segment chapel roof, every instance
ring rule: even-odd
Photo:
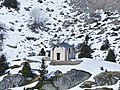
[[[60,43],[59,43],[55,46],[58,46],[66,48],[69,48],[72,47],[70,48],[74,47],[74,46],[64,42]]]

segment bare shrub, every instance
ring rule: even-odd
[[[31,16],[28,26],[32,31],[38,33],[36,32],[40,32],[37,30],[44,30],[45,25],[46,27],[46,21],[47,23],[48,19],[44,11],[40,9],[33,9],[32,11],[31,9],[30,16]]]

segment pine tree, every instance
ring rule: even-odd
[[[31,68],[29,63],[28,62],[24,62],[24,64],[21,72],[23,76],[28,77],[32,76]]]
[[[103,43],[103,44],[100,49],[101,50],[105,50],[109,48],[110,44],[109,45],[109,40],[107,38]]]
[[[38,70],[40,74],[41,80],[43,83],[46,79],[47,80],[46,74],[48,73],[48,70],[46,70],[47,67],[45,63],[45,59],[43,57],[42,60],[41,65],[39,70]]]
[[[17,0],[4,0],[3,4],[5,7],[17,9],[18,8],[17,5]]]
[[[45,53],[44,49],[43,47],[39,53],[39,56],[45,56],[46,52]]]
[[[6,61],[6,57],[3,55],[1,55],[0,60],[0,74],[5,73],[5,70],[9,69],[8,68],[8,63]]]
[[[107,61],[116,62],[115,58],[116,60],[116,57],[114,51],[110,49],[107,56],[106,55],[105,61]]]
[[[89,47],[85,41],[82,45],[78,55],[78,58],[84,58],[82,57],[88,58],[92,58],[91,52],[92,54],[93,51],[90,47],[90,45]]]

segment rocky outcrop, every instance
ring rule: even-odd
[[[54,72],[54,75],[57,76],[61,76],[62,74],[63,73],[59,70],[58,70]]]
[[[72,70],[67,72],[67,73],[62,75],[62,76],[57,77],[55,80],[50,83],[43,85],[43,87],[42,88],[46,90],[66,90],[71,88],[79,84],[89,78],[91,75],[90,73],[84,71],[73,69]]]
[[[103,72],[99,74],[94,77],[95,81],[96,82],[98,86],[107,85],[113,85],[117,83],[118,81],[119,79],[120,81],[120,72],[115,71],[117,72],[112,72],[108,71],[110,72],[106,71],[108,72]]]
[[[104,87],[102,88],[90,89],[91,90],[114,90],[111,88]]]
[[[2,81],[0,83],[0,90],[4,90],[10,88],[22,86],[25,82],[25,79],[22,75],[16,74],[12,75],[9,75],[4,77]]]
[[[106,11],[113,11],[118,10],[120,13],[120,0],[70,0],[70,6],[72,6],[74,8],[73,11],[77,11],[89,13],[92,13],[96,10],[104,9],[102,10]]]
[[[83,88],[91,88],[93,84],[95,87],[96,85],[96,83],[92,81],[84,81],[86,82],[82,83],[80,87]]]
[[[42,88],[44,90],[59,90],[51,83],[50,83],[43,85]]]

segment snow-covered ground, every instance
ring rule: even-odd
[[[83,42],[86,35],[89,34],[90,38],[89,42],[88,43],[95,52],[93,54],[92,52],[93,59],[89,59],[83,58],[83,62],[79,65],[69,66],[71,65],[54,66],[48,65],[49,76],[52,73],[57,70],[61,70],[64,73],[74,68],[76,69],[83,70],[90,72],[93,76],[89,79],[92,80],[94,76],[101,72],[100,67],[104,67],[103,68],[108,70],[109,71],[119,71],[120,65],[116,63],[108,62],[104,61],[105,58],[108,52],[107,50],[105,51],[101,51],[100,48],[103,42],[106,38],[109,40],[110,44],[110,48],[113,49],[117,57],[116,59],[119,63],[120,57],[120,40],[119,38],[120,34],[120,30],[116,31],[111,30],[112,28],[116,28],[120,26],[120,25],[114,25],[112,22],[116,20],[115,18],[119,19],[120,15],[118,14],[114,14],[110,16],[108,16],[101,10],[95,12],[99,12],[101,16],[101,20],[96,23],[97,22],[94,22],[88,25],[88,23],[86,26],[85,18],[88,14],[83,13],[79,14],[78,13],[80,12],[72,12],[69,10],[73,8],[66,4],[70,2],[69,1],[65,2],[67,0],[44,0],[42,4],[36,1],[38,0],[17,0],[20,4],[20,9],[18,12],[13,9],[8,10],[5,6],[0,9],[0,26],[2,22],[4,25],[5,23],[4,27],[7,30],[4,33],[3,49],[2,54],[3,52],[6,56],[9,63],[10,61],[10,66],[16,65],[20,65],[25,61],[24,58],[27,58],[32,60],[36,60],[40,61],[42,57],[37,56],[42,47],[46,50],[44,51],[50,50],[51,47],[50,42],[56,40],[65,41],[76,46],[80,43],[82,43]],[[50,28],[48,31],[38,30],[38,33],[35,33],[30,30],[27,25],[29,24],[30,16],[32,11],[34,11],[35,10],[41,10],[40,16],[39,14],[41,20],[46,19],[48,19],[46,23],[50,23],[50,25],[46,25],[46,27]],[[31,68],[34,69],[38,69],[40,65],[40,63],[35,63],[35,62],[30,64]],[[22,67],[15,69],[10,69],[10,73],[14,74],[18,73],[21,69]],[[67,27],[64,27],[63,24],[65,20],[68,20],[73,23]],[[34,57],[28,57],[29,53],[33,53],[33,52],[37,55]],[[79,85],[69,90],[80,90]],[[28,40],[27,37],[33,37],[37,39],[35,40]],[[112,36],[109,34],[114,32],[118,34],[117,36]],[[109,87],[114,87],[114,90],[117,90],[116,87],[119,83],[115,85]],[[16,88],[12,90],[18,90],[16,89],[22,90],[23,87],[19,87],[21,88]],[[94,27],[99,23],[100,23],[100,30],[98,27]],[[109,19],[105,21],[102,21],[105,19],[109,17],[114,19]],[[106,31],[102,34],[97,34],[102,31],[101,30]],[[29,8],[29,11],[26,11],[25,8]],[[78,38],[81,34],[84,37]],[[49,11],[47,10],[48,8],[54,11]],[[18,60],[16,59],[20,59],[20,61],[15,61],[13,60]],[[1,81],[4,76],[0,78]],[[47,64],[49,64],[49,61],[47,61]],[[75,22],[74,21],[74,20],[79,20]],[[72,37],[72,34],[76,34],[74,35]],[[36,83],[37,82],[33,83],[35,85]],[[53,36],[57,35],[57,37]],[[3,33],[2,30],[1,33]],[[1,0],[0,3],[2,2]]]
[[[93,77],[100,73],[105,71],[105,70],[110,71],[119,71],[120,67],[120,66],[119,64],[110,62],[97,60],[85,58],[81,58],[83,59],[79,59],[84,61],[78,65],[58,65],[58,66],[56,65],[52,66],[54,65],[49,65],[50,61],[46,61],[47,66],[48,66],[47,68],[48,72],[48,76],[50,76],[57,70],[59,70],[63,72],[63,73],[67,73],[65,72],[72,70],[70,69],[75,69],[82,70],[86,71],[92,74],[92,76],[87,80],[94,81]],[[34,63],[30,63],[31,68],[34,69],[39,69],[40,65],[40,63],[36,62],[38,63],[32,62]],[[32,86],[31,85],[31,84],[26,86],[18,87],[17,89],[17,87],[11,90],[21,90],[25,87],[28,88],[26,87],[30,87],[34,86],[38,83],[36,82],[32,84]],[[28,57],[27,59],[35,60],[36,61],[40,61],[41,63],[41,59],[44,57],[37,57],[33,56],[35,57]],[[113,90],[118,90],[115,88],[118,88],[119,82],[115,85],[105,86],[98,86],[101,87],[110,87],[115,89]],[[81,85],[77,85],[76,87],[69,89],[72,90],[84,90],[78,86],[80,86]],[[12,74],[13,71],[13,74],[17,73],[16,70],[17,69],[12,69],[10,70]],[[103,71],[101,69],[102,66],[104,70]],[[16,62],[15,65],[17,64]],[[96,88],[95,86],[94,88]],[[37,72],[36,73],[37,75]]]
[[[34,53],[38,54],[41,49],[41,48],[45,48],[46,50],[50,50],[50,41],[55,39],[55,40],[59,39],[61,42],[64,41],[65,41],[76,46],[78,43],[82,43],[84,40],[84,38],[88,33],[91,38],[89,41],[89,45],[90,44],[92,49],[95,49],[95,52],[93,54],[93,58],[102,59],[104,59],[106,55],[105,52],[101,51],[100,50],[101,45],[106,38],[106,36],[111,45],[111,48],[114,49],[117,55],[117,60],[119,60],[119,48],[120,42],[119,40],[115,41],[116,38],[119,38],[119,31],[116,31],[117,34],[118,32],[118,36],[114,36],[112,37],[107,33],[111,33],[114,32],[110,29],[117,26],[111,24],[107,24],[115,20],[109,20],[104,22],[101,20],[104,20],[107,16],[101,9],[101,12],[100,10],[102,19],[97,23],[101,23],[101,25],[105,24],[105,26],[101,26],[101,29],[98,29],[95,30],[95,25],[97,24],[96,22],[88,25],[85,27],[84,28],[85,22],[85,20],[84,19],[86,14],[84,13],[81,14],[75,17],[73,16],[77,14],[77,12],[71,13],[70,11],[71,7],[66,3],[64,3],[64,0],[53,0],[45,1],[42,3],[41,4],[36,1],[38,0],[30,0],[32,1],[24,0],[20,0],[20,8],[19,12],[18,12],[11,8],[12,12],[9,12],[10,10],[4,7],[0,9],[0,21],[6,25],[7,27],[7,31],[4,37],[6,38],[4,41],[3,53],[5,53],[10,63],[13,59],[23,58],[27,57],[29,54],[30,53],[34,52]],[[38,17],[42,20],[47,18],[48,19],[46,23],[50,23],[52,25],[47,25],[48,28],[50,28],[50,30],[46,32],[46,31],[39,30],[39,34],[38,32],[37,34],[31,31],[27,26],[28,22],[29,24],[30,16],[32,11],[36,10],[40,11],[41,8],[42,10],[42,14],[39,15],[43,17]],[[68,27],[64,27],[63,24],[65,20],[69,20],[74,23],[75,18],[77,20],[79,21],[74,24],[73,24]],[[104,30],[108,30],[103,34],[98,35],[97,33],[101,31],[102,28]],[[27,40],[27,37],[32,37],[36,38],[36,41],[32,40]],[[52,9],[55,11],[51,12],[46,10],[46,8]],[[25,11],[27,10],[23,9],[27,7],[32,7],[28,9],[31,11]],[[119,17],[118,13],[114,15],[110,17]],[[83,36],[82,38],[76,38],[80,35],[84,35]],[[8,46],[13,46],[17,48],[12,48]],[[89,30],[91,26],[94,29]],[[60,15],[61,11],[64,15]],[[55,34],[57,34],[57,37],[54,37]],[[14,31],[9,30],[9,29],[13,29]],[[74,36],[70,36],[73,34],[75,34]],[[61,22],[57,22],[60,20],[61,20]],[[58,30],[61,28],[61,29],[59,32]],[[65,17],[68,16],[70,17]],[[12,52],[12,56],[11,54]]]

